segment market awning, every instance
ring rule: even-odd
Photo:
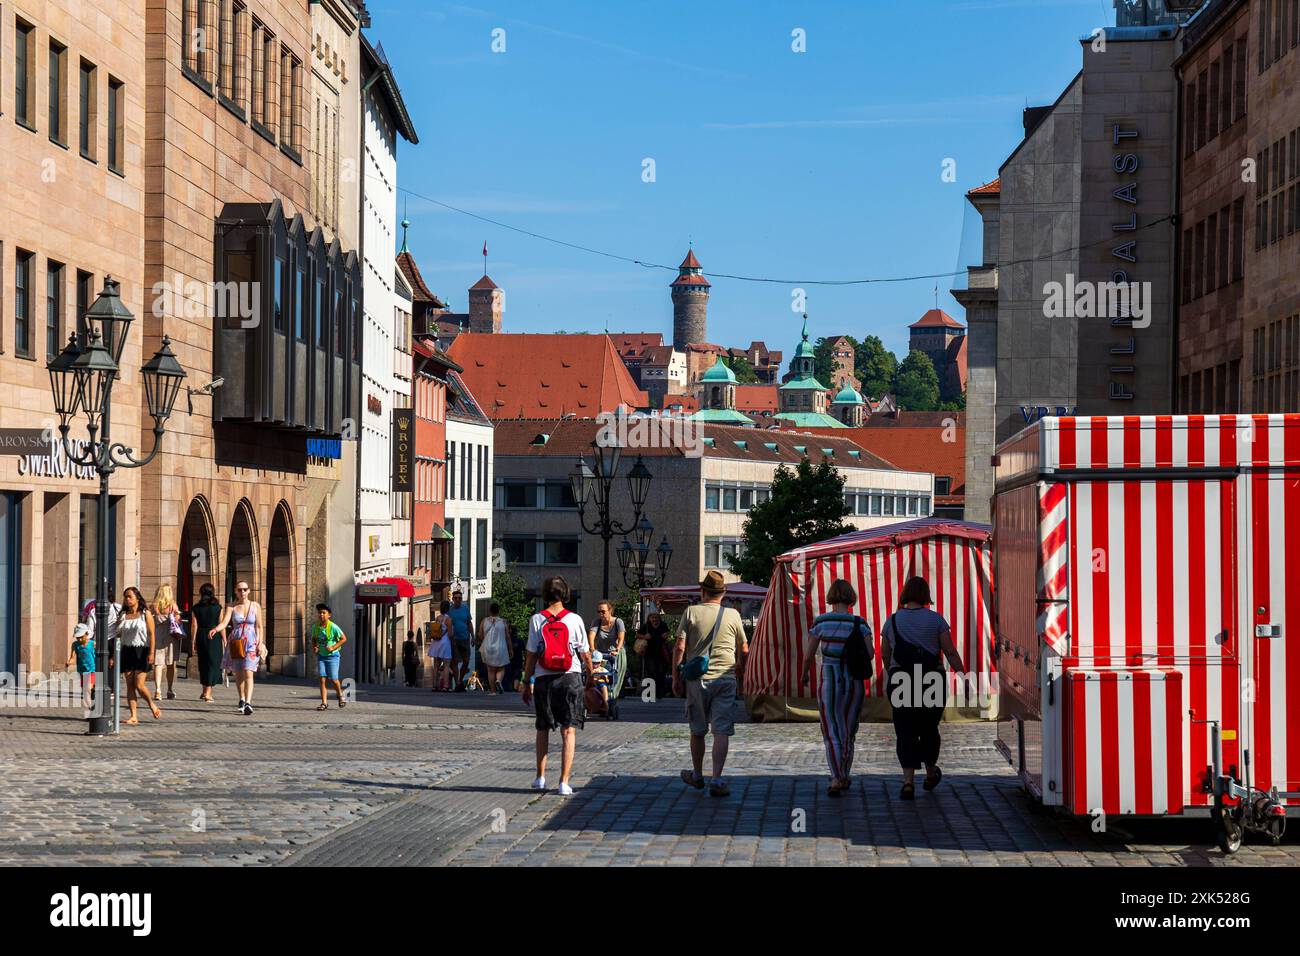
[[[676,586],[652,587],[640,589],[640,597],[660,603],[681,603],[688,604],[698,600],[700,596],[700,587],[696,585],[680,585]],[[767,588],[747,583],[739,582],[726,584],[726,597],[735,600],[750,600],[763,601],[767,593]]]
[[[415,597],[415,588],[408,579],[401,577],[383,577],[371,582],[357,585],[355,591],[355,604],[392,604],[403,598]]]

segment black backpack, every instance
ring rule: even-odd
[[[853,679],[865,681],[871,679],[873,672],[873,655],[866,641],[861,619],[856,619],[852,631],[845,641],[842,652],[842,660],[848,673]]]

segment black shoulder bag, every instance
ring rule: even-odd
[[[842,660],[848,673],[853,679],[865,681],[871,679],[873,672],[872,653],[866,642],[861,619],[855,619],[853,630],[845,641],[842,652]]]

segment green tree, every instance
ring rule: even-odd
[[[855,373],[862,383],[862,392],[867,397],[878,400],[890,391],[893,387],[899,364],[894,354],[886,349],[879,337],[872,335],[863,339],[856,352],[855,359]]]
[[[742,385],[759,383],[759,379],[753,365],[743,356],[728,358],[724,356],[723,360],[737,378],[737,383]]]
[[[939,406],[939,387],[938,378],[933,363],[927,354],[918,350],[912,350],[897,371],[894,386],[894,391],[900,410],[917,411],[937,410]]]
[[[516,571],[517,565],[512,565],[507,568],[493,572],[491,600],[500,606],[501,616],[510,625],[515,636],[521,639],[527,638],[529,620],[534,611],[533,603],[526,597],[526,586],[524,578]]]
[[[939,410],[965,411],[966,407],[967,394],[964,390],[956,399],[945,401],[939,403]]]
[[[789,550],[854,531],[854,527],[844,521],[850,512],[843,495],[844,478],[826,458],[817,466],[805,457],[793,471],[782,464],[774,474],[769,499],[751,507],[743,527],[741,557],[728,559],[732,571],[747,582],[764,586],[769,584],[777,557]]]

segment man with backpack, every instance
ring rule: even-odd
[[[576,741],[576,730],[584,724],[584,685],[591,682],[592,666],[586,630],[580,616],[564,607],[570,598],[570,589],[564,578],[557,576],[545,580],[542,590],[545,609],[531,618],[522,686],[522,699],[525,707],[535,700],[536,756],[537,775],[532,785],[534,790],[545,790],[550,731],[559,728],[562,741],[562,760],[558,794],[565,796],[575,793],[569,783]]]
[[[688,608],[682,616],[673,656],[673,694],[686,697],[686,714],[690,725],[692,769],[680,772],[682,781],[697,790],[705,787],[702,770],[706,736],[711,731],[713,735],[712,770],[709,792],[711,796],[724,797],[730,792],[722,774],[729,747],[729,738],[734,732],[734,712],[739,682],[748,648],[743,621],[735,609],[721,606],[727,585],[720,572],[711,569],[701,583],[701,603]]]

